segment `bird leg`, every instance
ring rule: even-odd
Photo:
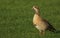
[[[42,30],[38,31],[40,32],[40,35],[44,35],[45,33],[46,32]]]

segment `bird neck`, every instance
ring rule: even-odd
[[[39,11],[35,11],[35,14],[39,15]]]

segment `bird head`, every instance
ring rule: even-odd
[[[39,7],[37,6],[33,6],[32,8],[36,13],[39,12]]]

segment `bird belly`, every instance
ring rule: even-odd
[[[43,20],[37,15],[35,15],[33,19],[33,24],[35,24],[37,29],[41,30],[45,30],[47,27],[47,25],[43,22],[45,21],[41,21]]]
[[[47,26],[47,25],[42,22],[42,23],[39,24],[40,29],[42,30],[46,30]]]
[[[39,30],[46,30],[47,27],[43,25],[36,25],[35,27]]]
[[[34,26],[39,30],[40,30],[40,27],[38,26]]]

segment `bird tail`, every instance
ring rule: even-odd
[[[49,31],[53,32],[54,33],[58,32],[57,31],[54,27],[50,28],[49,27]]]
[[[48,24],[47,29],[48,30],[55,33],[58,31],[46,20],[43,20]]]
[[[49,23],[48,30],[55,33],[58,31],[50,24]]]
[[[48,30],[55,33],[58,31],[49,23],[48,22],[49,26],[48,24]]]

